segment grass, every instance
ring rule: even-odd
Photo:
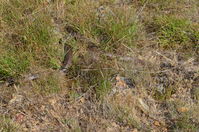
[[[40,77],[39,79],[32,83],[34,91],[33,89],[33,92],[37,93],[35,94],[40,94],[44,96],[47,95],[59,93],[65,89],[64,87],[64,85],[65,87],[64,82],[62,78],[59,74],[59,73],[56,72],[52,73],[54,72],[46,74],[45,74],[41,76]]]
[[[100,125],[107,126],[107,122],[111,125],[122,130],[132,130],[136,129],[142,131],[152,130],[161,131],[165,128],[172,131],[197,131],[199,122],[196,118],[198,115],[198,102],[199,96],[197,88],[193,89],[193,85],[197,85],[197,79],[198,73],[197,68],[199,48],[199,22],[197,18],[199,4],[197,0],[183,0],[179,1],[167,0],[143,0],[123,3],[115,0],[101,0],[97,1],[87,0],[15,0],[1,0],[0,6],[0,107],[7,110],[7,107],[11,108],[16,112],[23,112],[16,107],[9,104],[14,90],[16,95],[23,96],[25,101],[31,104],[32,100],[41,105],[41,111],[39,108],[32,111],[24,105],[20,105],[27,117],[38,121],[38,126],[39,130],[44,130],[44,124],[58,124],[58,126],[64,130],[70,130],[70,127],[74,125],[74,131],[82,131],[87,125],[91,125],[92,131],[107,131],[98,129]],[[60,73],[59,68],[64,57],[63,48],[64,44],[70,44],[73,48],[72,66],[64,73]],[[125,78],[130,78],[135,81],[135,88],[116,88],[115,76],[118,74]],[[15,123],[12,119],[2,117],[0,126],[2,131],[17,131],[19,127]],[[38,74],[39,78],[27,82],[22,79],[30,74]],[[164,70],[160,68],[160,63],[168,61],[174,67]],[[80,36],[80,38],[75,38],[75,32],[70,33],[64,30],[68,26],[72,27]],[[165,92],[160,92],[156,90],[157,86],[166,81]],[[186,72],[190,70],[194,72],[193,79],[186,79]],[[56,106],[48,107],[45,106],[51,96]],[[190,108],[188,112],[179,112],[176,108],[184,106]],[[158,82],[154,77],[158,77],[158,73],[165,73],[168,78],[160,77]],[[9,82],[11,78],[17,82],[8,87],[3,82]],[[42,98],[42,102],[36,102],[41,100],[33,99],[38,95]],[[184,102],[182,106],[176,100]],[[42,114],[37,116],[33,114],[37,112]],[[16,114],[8,111],[8,115]],[[57,131],[52,125],[52,131]],[[174,100],[173,104],[169,104],[171,100]],[[61,38],[64,43],[59,43]],[[153,121],[157,121],[155,126]],[[67,118],[71,116],[75,118]],[[40,117],[43,121],[39,121]],[[170,127],[170,122],[173,123]]]
[[[157,100],[161,100],[159,101],[163,100],[162,101],[172,98],[171,97],[175,92],[175,91],[174,87],[171,86],[166,88],[165,92],[162,93],[158,91],[155,91],[154,96],[154,98]]]
[[[28,58],[29,56],[25,53],[18,56],[15,55],[16,51],[15,53],[11,54],[13,53],[7,53],[3,54],[0,58],[0,65],[1,63],[0,68],[1,70],[0,71],[1,79],[5,79],[5,78],[13,76],[15,77],[21,73],[23,73],[23,72],[28,70],[28,66],[30,65]],[[22,63],[21,60],[24,60]]]
[[[194,132],[198,130],[199,129],[197,125],[190,122],[192,121],[188,118],[190,117],[182,116],[184,117],[179,118],[175,125],[174,130],[174,131],[178,132],[179,131],[184,131],[182,132],[189,131]]]
[[[53,26],[51,22],[51,18],[48,11],[43,12],[38,14],[38,13],[27,15],[26,11],[30,13],[34,13],[37,9],[40,4],[41,6],[41,1],[27,1],[23,2],[19,0],[17,1],[3,1],[1,4],[5,5],[1,8],[1,17],[3,22],[3,29],[4,33],[1,32],[3,39],[1,45],[1,52],[4,52],[4,56],[0,56],[0,62],[1,66],[0,75],[4,78],[10,76],[18,76],[29,70],[32,65],[40,67],[58,68],[59,63],[58,58],[61,58],[60,53],[58,50],[59,45],[56,45],[56,36],[53,32]]]
[[[10,119],[6,117],[2,116],[0,118],[1,125],[0,123],[0,131],[3,132],[16,132],[20,131],[20,127]]]
[[[193,122],[194,121],[192,120],[196,118],[192,116],[194,115],[192,113],[198,112],[197,111],[194,107],[194,109],[189,108],[191,107],[182,102],[178,102],[178,104],[176,104],[176,106],[178,110],[179,113],[177,114],[179,114],[175,123],[173,126],[173,130],[176,131],[191,131],[191,132],[193,131],[194,132],[198,130],[199,128],[197,123]],[[182,108],[186,109],[184,110],[184,112]]]
[[[159,29],[157,30],[157,34],[159,42],[160,47],[167,48],[179,49],[182,48],[182,49],[189,48],[193,49],[197,47],[197,43],[199,39],[199,33],[196,27],[193,26],[189,20],[188,22],[188,20],[170,16],[162,16],[164,17],[160,17],[156,18],[155,23]]]
[[[116,49],[120,47],[120,43],[126,44],[131,47],[135,46],[135,44],[133,41],[135,40],[138,27],[136,20],[134,8],[130,7],[128,8],[116,8],[112,9],[112,11],[104,18],[100,18],[102,19],[97,26],[93,28],[95,28],[94,33],[101,38],[103,44],[104,41],[104,45],[101,46],[108,48],[114,48]]]
[[[96,89],[96,94],[97,98],[104,98],[111,90],[111,84],[110,80],[106,79],[102,79],[98,81],[98,87]]]
[[[75,87],[82,87],[81,91],[86,92],[90,90],[94,90],[96,95],[98,99],[102,99],[110,92],[111,88],[111,83],[110,79],[107,78],[110,77],[111,77],[112,73],[111,71],[102,70],[98,69],[93,70],[91,69],[87,71],[82,71],[81,67],[77,66],[75,66],[71,68],[71,71],[69,71],[69,76],[75,76],[77,77],[75,81]]]
[[[116,113],[116,119],[117,121],[125,124],[126,125],[131,126],[129,127],[134,127],[140,129],[141,128],[139,120],[135,119],[135,117],[131,115],[131,109],[130,111],[128,107],[126,108],[122,108],[118,107]]]
[[[53,32],[53,26],[48,8],[41,7],[44,2],[38,1],[28,1],[22,2],[20,0],[8,2],[4,1],[3,0],[1,8],[3,27],[7,28],[7,34],[2,32],[2,47],[1,52],[11,55],[9,58],[2,56],[0,60],[1,66],[1,78],[5,78],[9,76],[18,76],[30,69],[31,65],[36,65],[39,67],[44,67],[58,69],[62,53],[60,51],[61,46],[55,44],[57,40],[56,36]],[[65,19],[68,24],[75,27],[83,34],[97,43],[99,39],[101,49],[111,51],[121,50],[122,44],[132,47],[136,46],[135,40],[137,40],[138,34],[137,34],[141,24],[138,23],[134,6],[122,7],[111,7],[111,2],[108,3],[103,11],[96,10],[97,4],[94,2],[86,2],[83,0],[75,2],[71,5],[66,7],[69,13],[65,14]],[[188,20],[169,16],[159,16],[155,18],[154,26],[158,27],[157,32],[158,44],[165,49],[172,48],[174,49],[197,48],[197,44],[199,37],[198,28]],[[42,8],[45,10],[41,13],[37,13],[37,9]],[[152,1],[155,3],[162,2],[158,1]],[[23,60],[19,63],[18,59]],[[80,50],[81,46],[76,49]],[[73,11],[73,15],[69,14]],[[76,47],[74,42],[73,47]],[[19,55],[19,53],[24,53]]]
[[[70,5],[68,11],[73,13],[72,17],[70,14],[66,15],[66,19],[68,22],[70,24],[77,28],[83,34],[89,38],[94,41],[96,41],[96,39],[100,41],[100,47],[105,50],[116,50],[120,47],[121,47],[120,43],[123,43],[133,47],[136,44],[132,42],[136,39],[136,35],[138,27],[138,26],[135,13],[135,8],[131,7],[126,8],[122,7],[111,8],[109,4],[106,5],[108,6],[103,7],[102,11],[99,10],[101,9],[97,9],[98,4],[97,6],[96,2],[87,2],[83,0],[77,2],[74,2],[72,6]]]

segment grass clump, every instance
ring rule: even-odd
[[[0,69],[1,67],[0,74],[1,78],[5,78],[9,76],[18,76],[22,74],[28,70],[33,66],[51,68],[58,68],[59,63],[59,59],[61,55],[59,48],[59,45],[55,44],[57,40],[55,35],[53,31],[53,25],[51,21],[51,17],[47,9],[37,12],[36,12],[42,5],[42,1],[25,1],[19,0],[15,1],[11,0],[12,1],[1,1],[1,16],[2,30],[1,34],[2,38],[0,48],[1,46],[0,52],[3,53],[0,57]]]
[[[75,86],[78,87],[78,86],[82,87],[81,91],[84,92],[86,92],[90,90],[94,91],[91,93],[95,92],[94,94],[96,95],[97,99],[103,99],[111,89],[111,85],[112,86],[109,78],[111,75],[111,71],[101,70],[100,68],[92,70],[93,69],[87,70],[89,71],[84,71],[78,66],[73,66],[69,72],[69,76],[76,76],[78,79],[75,80]]]
[[[109,80],[107,79],[101,79],[100,81],[99,79],[98,86],[96,89],[96,93],[97,97],[102,99],[102,98],[106,96],[109,91],[110,93],[111,88],[111,84]]]
[[[177,122],[176,121],[175,126],[173,130],[176,132],[181,131],[185,132],[188,131],[192,132],[196,132],[199,128],[196,124],[192,123],[190,119],[188,117],[184,116],[180,118],[179,118]]]
[[[13,77],[20,74],[20,73],[24,73],[23,72],[28,70],[28,67],[30,64],[29,60],[28,55],[22,53],[22,54],[18,56],[10,54],[8,55],[9,54],[5,54],[1,56],[0,57],[0,79],[5,79],[12,76]],[[20,60],[25,60],[23,61]]]
[[[104,20],[102,20],[93,28],[94,30],[94,34],[98,36],[100,38],[104,48],[107,49],[116,49],[120,47],[121,47],[120,43],[126,44],[131,47],[135,46],[135,43],[133,42],[135,39],[137,34],[138,25],[136,21],[135,12],[133,8],[132,7],[124,8],[120,7],[118,8],[110,8],[110,12],[107,12],[105,18],[100,18]]]
[[[157,17],[155,21],[157,26],[159,27],[157,31],[157,34],[160,47],[166,48],[167,49],[171,48],[178,49],[190,48],[194,48],[197,47],[197,43],[199,39],[199,33],[197,29],[197,27],[193,26],[193,25],[190,21],[183,19],[182,19],[175,17],[167,16],[163,16],[161,17]]]
[[[14,122],[13,124],[12,120],[6,117],[0,116],[0,123],[1,121],[0,126],[0,131],[3,132],[16,132],[20,131],[19,125],[18,127]]]
[[[84,0],[80,0],[82,1],[75,2],[69,7],[67,7],[70,14],[66,15],[66,19],[70,25],[73,25],[77,29],[83,34],[89,38],[101,47],[101,49],[110,51],[115,50],[121,47],[121,43],[126,44],[130,46],[135,46],[134,40],[136,39],[137,31],[139,24],[138,26],[137,19],[135,13],[135,9],[132,7],[113,7],[108,5],[102,6],[97,2],[87,2]],[[71,12],[74,15],[70,15]]]

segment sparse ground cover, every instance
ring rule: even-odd
[[[196,0],[182,0],[178,1],[170,0],[97,0],[2,0],[0,3],[0,35],[0,131],[6,132],[21,131],[105,131],[109,132],[116,131],[142,131],[154,131],[197,132],[199,128],[199,56],[199,2]],[[73,48],[72,64],[65,73],[59,70],[64,58],[64,45],[68,44]]]

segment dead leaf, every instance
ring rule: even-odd
[[[181,113],[185,112],[188,112],[190,110],[186,107],[181,107],[176,110],[179,112],[183,112]]]
[[[85,98],[82,97],[80,100],[81,103],[84,103],[85,102]]]
[[[160,125],[161,127],[160,122],[156,121],[155,120],[154,125],[159,127]]]
[[[138,130],[137,129],[133,129],[132,132],[138,132]]]

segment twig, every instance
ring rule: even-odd
[[[174,64],[175,64],[175,62],[169,58],[157,51],[154,52],[156,53],[164,58]]]

